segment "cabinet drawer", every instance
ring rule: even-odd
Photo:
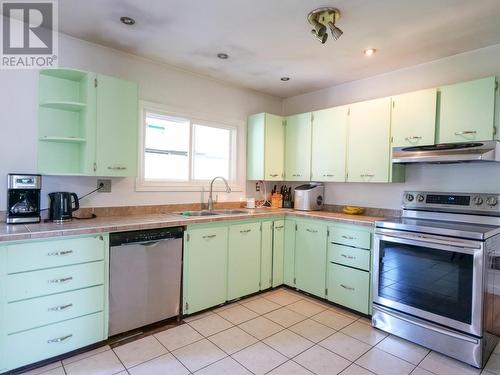
[[[102,312],[90,315],[35,329],[11,335],[6,336],[6,356],[8,364],[8,368],[13,369],[45,359],[60,355],[73,350],[104,340],[104,316]]]
[[[8,302],[52,294],[98,285],[104,284],[104,261],[95,262],[77,265],[37,271],[7,275],[6,280],[6,296]]]
[[[329,261],[369,271],[370,267],[370,251],[368,250],[351,247],[335,244],[330,244],[328,254],[328,259]]]
[[[331,235],[330,241],[339,244],[361,248],[367,249],[371,249],[371,233],[367,231],[360,230],[353,228],[349,228],[339,227],[333,226],[335,227],[330,227],[330,231]]]
[[[365,271],[358,270],[335,264],[330,263],[328,266],[328,299],[333,302],[363,313],[368,315],[369,301],[369,289],[370,291],[369,277],[370,273]]]
[[[7,273],[12,273],[28,271],[39,269],[63,266],[67,265],[100,260],[104,259],[104,245],[103,236],[98,235],[89,237],[29,242],[7,246]]]
[[[98,312],[104,310],[104,286],[100,286],[89,288],[44,297],[6,304],[5,315],[6,333],[9,334],[42,326]]]

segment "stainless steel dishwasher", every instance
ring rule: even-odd
[[[180,309],[181,276],[182,264],[182,249],[183,227],[178,227],[147,230],[142,230],[110,234],[110,259],[109,336],[132,330],[153,323],[179,315]]]

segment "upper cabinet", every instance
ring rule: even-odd
[[[247,180],[260,180],[279,181],[284,179],[284,132],[283,117],[266,113],[260,113],[249,117],[247,127]]]
[[[389,182],[390,178],[390,130],[391,98],[382,98],[353,104],[350,107],[350,115],[349,130],[347,148],[347,164],[348,182]]]
[[[97,79],[97,107],[96,150],[95,173],[99,176],[132,176],[136,175],[138,133],[137,129],[138,119],[138,89],[136,83],[98,74]]]
[[[135,83],[88,72],[68,69],[51,69],[41,71],[39,81],[39,118],[38,169],[41,174],[70,175],[131,176],[135,175],[137,155],[138,91]]]
[[[437,131],[438,135],[437,139],[438,143],[444,143],[493,140],[494,134],[494,121],[496,77],[488,77],[482,79],[445,86],[440,89],[440,102]]]
[[[431,145],[435,143],[436,108],[437,98],[437,89],[433,89],[423,90],[404,94],[392,97],[391,127],[392,147],[405,147],[425,145]]]
[[[285,144],[285,180],[290,181],[309,181],[311,176],[311,112],[286,117]]]
[[[349,106],[341,106],[314,112],[312,113],[312,139],[311,162],[311,180],[315,181],[330,182],[344,182],[346,178],[346,147]]]

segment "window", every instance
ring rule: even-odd
[[[165,110],[143,106],[142,111],[142,138],[143,142],[141,151],[140,175],[137,186],[138,190],[155,190],[154,187],[164,190],[165,187],[175,187],[179,190],[193,191],[204,190],[211,179],[217,176],[221,176],[225,178],[234,186],[238,181],[236,170],[237,127],[221,123],[201,119],[196,116],[187,116]]]

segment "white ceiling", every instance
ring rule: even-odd
[[[76,37],[149,58],[259,91],[282,97],[287,97],[425,62],[486,46],[500,43],[500,0],[494,0],[306,0],[59,0],[59,30]],[[323,46],[311,36],[306,16],[309,11],[320,6],[337,6],[343,14],[337,24],[345,33],[337,42],[331,38]],[[129,28],[119,22],[119,16],[131,16],[138,22]],[[378,52],[370,58],[363,55],[363,50],[369,47],[377,48]],[[216,59],[217,52],[227,52],[231,57],[227,60]],[[287,82],[280,81],[281,76],[290,76],[291,80]]]

